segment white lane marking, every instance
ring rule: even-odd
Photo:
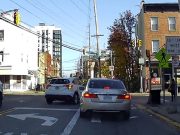
[[[23,100],[19,100],[20,103],[23,103],[25,101]]]
[[[139,117],[138,116],[131,116],[130,119],[134,119]]]
[[[40,125],[45,126],[51,126],[58,121],[58,119],[53,117],[45,116],[39,116],[36,114],[16,114],[14,115],[7,115],[7,116],[21,120],[27,120],[25,119],[30,118],[41,119],[45,121],[45,122]]]
[[[76,111],[79,109],[64,109],[50,108],[38,108],[24,107],[14,107],[16,108],[12,108],[18,110],[24,110],[22,109],[27,110],[43,110],[56,111]]]
[[[80,110],[79,108],[73,117],[64,130],[61,134],[62,135],[69,135],[70,134],[78,119],[80,115]]]
[[[101,123],[101,119],[98,117],[92,117],[91,122],[97,123]]]
[[[13,132],[8,132],[10,133],[6,133],[3,135],[13,135]]]

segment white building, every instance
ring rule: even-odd
[[[35,28],[38,34],[40,35],[38,41],[38,51],[39,53],[48,51],[52,58],[52,65],[54,61],[60,63],[57,65],[59,68],[59,76],[62,76],[62,40],[61,29],[56,27],[53,25],[45,25],[45,23],[40,23],[39,26],[35,26]]]
[[[38,61],[37,63],[38,57],[38,37],[35,31],[31,29],[26,26],[22,26],[22,23],[18,26],[15,25],[12,20],[10,20],[0,15],[0,80],[4,83],[4,87],[5,89],[16,90],[26,90],[34,88],[34,87],[36,83],[36,74],[38,67]]]

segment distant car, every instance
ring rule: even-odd
[[[91,78],[93,79],[89,79],[88,84],[87,82],[86,89],[82,92],[82,96],[80,102],[80,117],[84,117],[88,115],[86,114],[89,112],[123,112],[124,115],[123,115],[126,120],[129,119],[130,115],[131,105],[131,95],[128,93],[124,84],[121,80],[110,79],[102,78]]]
[[[0,80],[0,108],[2,106],[3,94],[3,84]]]
[[[47,86],[45,93],[46,102],[49,104],[50,104],[54,101],[57,100],[71,102],[75,104],[78,104],[80,99],[80,96],[82,91],[80,87],[81,85],[79,83],[79,78],[73,77],[69,77],[71,78],[53,78]]]

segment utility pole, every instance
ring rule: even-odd
[[[97,47],[97,51],[98,63],[99,73],[99,77],[101,77],[101,65],[100,60],[99,47],[99,36],[103,36],[104,35],[99,35],[98,26],[97,12],[96,4],[96,0],[93,0],[94,6],[95,22],[96,30],[96,35],[93,35],[96,37]]]
[[[112,53],[112,49],[110,53],[112,54],[110,54],[111,62],[111,67],[113,67],[113,69],[111,69],[111,78],[113,78],[114,74],[113,73],[114,69],[113,62]]]
[[[90,43],[91,45],[90,41],[91,37],[90,39],[90,22],[89,25],[89,65],[88,66],[89,70],[88,73],[89,71],[88,76],[89,77],[91,78],[91,71],[90,58],[90,47],[91,47]]]

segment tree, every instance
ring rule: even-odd
[[[138,61],[139,55],[138,48],[133,46],[132,43],[134,31],[135,22],[135,18],[132,14],[131,11],[126,11],[121,14],[120,13],[120,18],[116,19],[115,20],[113,26],[111,26],[107,29],[109,29],[111,33],[109,36],[108,43],[108,49],[111,49],[113,53],[114,63],[114,74],[116,78],[118,78],[122,79],[125,83],[128,89],[132,91],[134,90],[134,86],[137,86],[139,79]],[[137,87],[136,90],[138,89]]]

